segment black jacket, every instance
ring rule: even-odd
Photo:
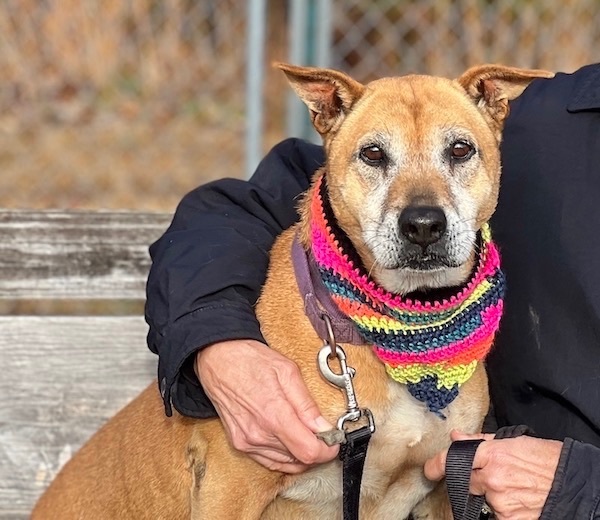
[[[499,206],[491,226],[501,250],[508,288],[500,334],[488,362],[491,395],[499,425],[527,423],[542,437],[566,439],[557,474],[542,519],[600,519],[600,291],[600,65],[592,65],[571,75],[559,74],[555,79],[535,81],[512,105],[503,139],[503,176]],[[308,186],[311,175],[323,161],[322,148],[297,140],[287,140],[271,150],[249,182],[225,179],[197,188],[183,199],[166,234],[151,247],[153,265],[148,282],[147,320],[150,326],[148,346],[159,355],[159,381],[168,414],[172,403],[184,415],[204,417],[216,414],[198,382],[192,370],[193,353],[211,343],[229,339],[250,338],[263,341],[253,308],[265,276],[269,250],[276,236],[297,219],[293,201]]]

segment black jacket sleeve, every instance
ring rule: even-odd
[[[295,205],[297,196],[307,189],[312,175],[324,160],[322,148],[297,139],[289,139],[276,146],[261,163],[250,181],[224,179],[201,186],[184,197],[177,209],[171,225],[162,237],[150,247],[152,265],[147,284],[146,320],[149,324],[148,347],[159,356],[158,378],[167,416],[171,414],[171,402],[181,414],[196,417],[215,416],[215,411],[194,374],[193,367],[193,354],[203,347],[219,341],[247,338],[264,342],[253,308],[265,279],[269,251],[278,234],[297,220]]]
[[[590,444],[583,443],[567,438],[564,442],[557,470],[551,490],[539,520],[554,520],[577,519],[596,520],[600,519],[600,449]]]

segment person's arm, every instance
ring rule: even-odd
[[[562,442],[525,436],[507,439],[495,439],[489,434],[468,435],[452,432],[452,440],[483,439],[487,441],[479,445],[474,460],[469,492],[476,495],[485,495],[498,520],[517,518],[528,520],[600,519],[600,448],[567,438]],[[444,477],[447,449],[425,463],[425,475],[428,479],[436,481]]]
[[[600,448],[589,444],[583,443],[568,438],[564,441],[554,481],[539,520],[551,520],[576,519],[596,520],[600,519]]]
[[[249,339],[265,343],[254,313],[254,306],[265,278],[269,251],[276,237],[297,220],[296,197],[308,187],[313,172],[324,162],[321,147],[294,139],[288,139],[275,147],[265,158],[250,181],[225,179],[202,186],[185,196],[178,207],[171,225],[164,235],[150,247],[152,265],[147,286],[146,319],[149,325],[148,344],[151,350],[159,355],[159,383],[167,414],[171,415],[171,401],[179,412],[187,416],[204,417],[215,416],[215,410],[194,374],[195,352],[209,345],[231,339]]]
[[[211,417],[218,413],[232,446],[270,469],[293,473],[304,471],[309,465],[329,461],[337,455],[338,447],[329,447],[314,435],[333,428],[322,416],[307,388],[296,365],[265,344],[253,309],[266,276],[269,251],[277,235],[297,220],[296,197],[308,187],[313,173],[323,162],[322,148],[297,140],[287,140],[274,148],[261,163],[250,182],[228,179],[211,183],[188,194],[179,205],[172,224],[163,237],[151,247],[152,265],[147,290],[146,318],[150,326],[148,341],[149,348],[159,354],[159,381],[167,415],[171,415],[171,402],[181,414],[197,417]]]

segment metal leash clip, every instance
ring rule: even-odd
[[[366,408],[360,408],[357,402],[352,379],[355,374],[355,370],[347,365],[345,352],[340,346],[336,344],[334,335],[329,316],[324,313],[323,318],[326,324],[328,333],[328,337],[324,345],[319,352],[318,357],[318,364],[320,371],[324,378],[332,384],[345,392],[346,404],[346,413],[340,416],[337,423],[338,431],[345,432],[344,426],[347,421],[356,422],[363,416],[367,419],[369,428],[372,434],[375,430],[375,422],[371,411]],[[330,368],[328,360],[333,357],[337,357],[339,363],[341,368],[341,373],[336,373]]]

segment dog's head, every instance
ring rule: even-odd
[[[326,177],[330,202],[338,223],[352,241],[366,268],[377,282],[391,292],[406,293],[414,290],[461,284],[471,273],[478,229],[491,217],[496,205],[500,173],[499,144],[503,122],[508,113],[508,102],[519,95],[533,79],[551,77],[552,73],[490,65],[472,68],[456,80],[417,75],[380,79],[364,85],[338,71],[278,64],[295,91],[308,107],[314,126],[323,139],[326,155]]]

